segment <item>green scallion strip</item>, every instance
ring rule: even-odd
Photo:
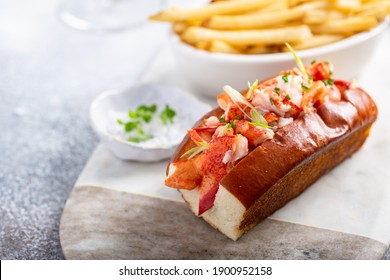
[[[230,86],[226,85],[223,88],[224,90],[238,107],[243,113],[247,118],[257,123],[262,123],[260,124],[268,125],[268,124],[264,117],[257,111],[255,107],[242,96],[242,94]],[[245,105],[251,109],[251,116],[248,116],[248,114],[237,103],[241,103]]]
[[[285,44],[289,50],[293,55],[298,67],[302,73],[306,76],[308,76],[307,72],[304,65],[302,61],[297,55],[293,48],[286,42]]]
[[[201,153],[207,149],[208,147],[208,143],[203,143],[199,146],[197,146],[190,149],[183,154],[180,158],[188,157],[186,158],[189,159],[190,159]]]
[[[301,85],[303,90],[306,91],[310,90],[308,89],[310,88],[306,86],[302,84],[303,85]]]
[[[285,83],[288,83],[288,78],[289,74],[286,74],[282,76],[282,78]]]
[[[322,81],[325,83],[323,84],[328,85],[333,85],[334,84],[334,80],[332,79],[327,79]]]

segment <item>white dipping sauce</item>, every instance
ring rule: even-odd
[[[159,115],[164,108],[159,107],[149,123],[142,122],[142,128],[145,134],[153,137],[153,138],[137,143],[138,142],[127,141],[131,137],[138,137],[137,128],[130,132],[126,132],[123,125],[119,125],[116,120],[120,119],[125,123],[132,120],[128,117],[128,112],[111,112],[110,117],[113,120],[107,123],[112,124],[107,127],[107,132],[111,135],[138,147],[147,148],[168,148],[180,143],[188,130],[193,125],[192,120],[190,115],[184,112],[170,106],[176,113],[173,119],[173,123],[168,122],[168,124],[164,125],[159,116]]]

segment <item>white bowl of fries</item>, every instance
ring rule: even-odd
[[[191,8],[171,8],[150,18],[154,20],[173,22],[172,48],[181,74],[198,92],[211,97],[215,97],[226,83],[236,88],[245,88],[248,81],[261,80],[294,66],[295,61],[292,55],[286,51],[285,42],[289,42],[306,65],[313,60],[330,61],[335,67],[335,77],[346,79],[357,78],[364,69],[389,22],[390,0],[345,0],[341,1],[295,0],[231,0],[229,1],[215,1],[207,5]]]

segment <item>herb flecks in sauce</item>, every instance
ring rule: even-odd
[[[117,120],[117,124],[121,125],[126,133],[129,133],[130,135],[127,139],[127,141],[135,143],[139,143],[153,138],[153,135],[145,134],[145,126],[151,122],[157,115],[161,121],[163,125],[173,124],[176,113],[169,105],[165,105],[164,110],[159,114],[157,113],[158,109],[157,104],[153,104],[149,106],[145,105],[141,105],[135,110],[131,110],[127,113],[130,119],[131,120],[126,122],[120,119]]]

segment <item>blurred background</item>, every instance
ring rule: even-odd
[[[0,5],[0,126],[1,130],[0,137],[0,259],[56,259],[63,258],[58,235],[60,218],[64,204],[78,176],[98,141],[90,126],[88,115],[88,108],[94,97],[104,90],[112,88],[125,88],[137,82],[166,41],[169,26],[162,24],[141,22],[129,22],[129,29],[125,24],[116,30],[104,30],[104,24],[94,31],[81,31],[70,26],[61,19],[61,14],[71,1],[38,0],[34,1],[20,0],[1,0]],[[156,6],[187,1],[149,1],[113,0],[113,4],[122,5],[126,13],[137,13],[137,8],[147,13],[150,6],[156,13]],[[91,1],[98,5],[112,5],[108,1]],[[132,10],[121,2],[136,2]]]

